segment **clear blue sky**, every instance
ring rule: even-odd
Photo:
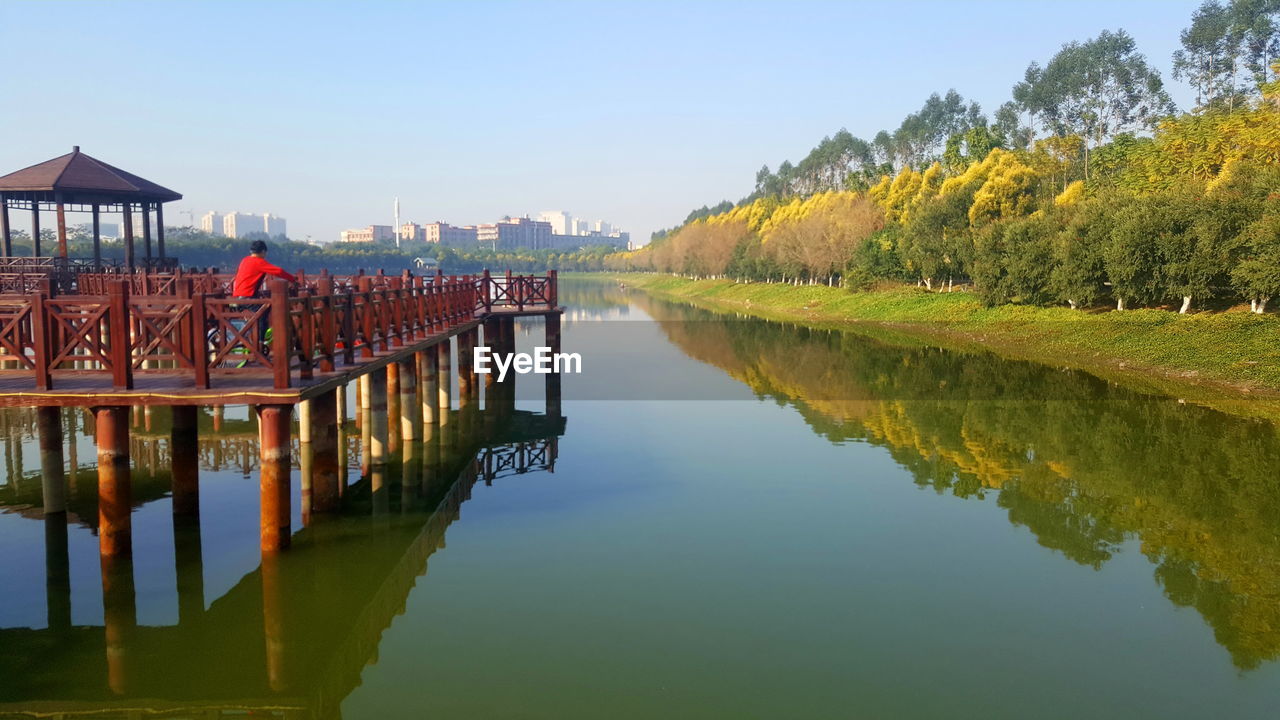
[[[821,137],[844,127],[862,138],[896,125],[932,92],[954,88],[990,112],[1005,100],[1031,60],[1045,61],[1066,41],[1087,39],[1103,29],[1125,28],[1162,73],[1180,107],[1189,104],[1190,90],[1169,78],[1170,56],[1198,0],[1075,2],[836,2],[286,3],[0,2],[0,65],[3,69],[2,173],[67,152],[72,146],[184,193],[185,199],[167,208],[170,224],[187,221],[178,210],[268,211],[286,216],[291,237],[333,239],[341,228],[390,222],[392,197],[400,195],[403,220],[473,223],[553,208],[620,223],[638,239],[681,220],[691,208],[748,194],[758,167],[801,158]]]

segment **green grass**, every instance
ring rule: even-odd
[[[1133,389],[1167,394],[1234,413],[1280,419],[1280,315],[1255,315],[1243,309],[1182,315],[1165,310],[1089,311],[1014,305],[987,308],[970,292],[937,293],[911,287],[859,292],[821,286],[793,286],[757,283],[741,284],[726,280],[690,280],[661,274],[600,275],[669,299],[684,300],[706,307],[813,325],[845,327],[892,341],[916,344],[924,340],[958,349],[987,349],[1006,356],[1081,369]]]

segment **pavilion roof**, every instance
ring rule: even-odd
[[[0,193],[38,193],[61,192],[70,202],[147,200],[165,202],[181,199],[182,195],[143,178],[120,169],[82,153],[76,145],[71,153],[28,167],[0,177]]]

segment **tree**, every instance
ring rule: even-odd
[[[1249,300],[1252,312],[1264,314],[1269,299],[1280,295],[1280,207],[1273,207],[1249,226],[1242,236],[1245,244],[1238,262],[1230,273],[1231,285],[1239,294]]]
[[[1029,67],[1024,81],[1014,88],[1015,101],[1052,134],[1063,135],[1076,134],[1085,139],[1085,179],[1089,178],[1089,152],[1115,134],[1153,127],[1157,121],[1173,112],[1174,106],[1165,90],[1159,74],[1136,49],[1134,39],[1122,30],[1115,32],[1103,31],[1098,37],[1083,43],[1073,42],[1066,44],[1042,69],[1034,63]]]
[[[1191,25],[1180,33],[1181,48],[1173,54],[1174,78],[1188,80],[1196,88],[1198,108],[1224,107],[1229,110],[1235,108],[1261,83],[1267,80],[1267,67],[1280,49],[1280,32],[1277,21],[1280,16],[1280,3],[1275,0],[1230,0],[1225,5],[1216,0],[1207,0],[1193,13]]]
[[[1160,264],[1161,236],[1179,231],[1179,219],[1172,215],[1166,199],[1147,197],[1115,205],[1112,211],[1115,215],[1115,225],[1103,250],[1103,263],[1116,303],[1116,310],[1126,310],[1130,302],[1144,303],[1160,301],[1165,295],[1162,268]]]
[[[1066,212],[1072,212],[1064,227],[1054,239],[1052,250],[1052,267],[1049,283],[1049,291],[1056,300],[1067,303],[1072,309],[1090,306],[1099,300],[1104,292],[1106,279],[1103,252],[1109,241],[1117,215],[1103,202],[1095,201]]]

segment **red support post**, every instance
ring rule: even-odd
[[[130,330],[130,321],[128,308],[130,284],[128,280],[116,280],[111,282],[108,292],[108,316],[110,364],[112,369],[113,385],[116,389],[133,389],[132,360],[129,336]]]
[[[35,382],[37,390],[47,390],[51,388],[51,370],[50,363],[53,354],[51,346],[50,325],[46,304],[47,296],[42,292],[33,296],[30,318],[31,319],[34,350],[34,358]]]
[[[371,358],[374,354],[374,339],[376,326],[374,312],[374,302],[371,279],[361,275],[358,279],[358,286],[362,299],[360,306],[361,315],[360,320],[361,327],[364,338],[361,354],[362,358]]]
[[[260,435],[260,543],[262,553],[272,553],[288,548],[290,541],[290,443],[292,405],[263,405],[258,408]]]
[[[310,379],[313,375],[312,367],[315,349],[315,336],[313,318],[312,298],[309,291],[303,290],[300,294],[300,332],[299,336],[300,352],[300,379]]]
[[[290,387],[290,338],[291,322],[289,310],[289,300],[286,280],[276,279],[270,282],[270,324],[273,335],[271,346],[271,362],[273,370],[274,387],[278,389]]]
[[[208,355],[209,351],[209,344],[207,328],[207,315],[204,292],[193,293],[191,300],[192,354],[196,388],[205,389],[210,388]]]

